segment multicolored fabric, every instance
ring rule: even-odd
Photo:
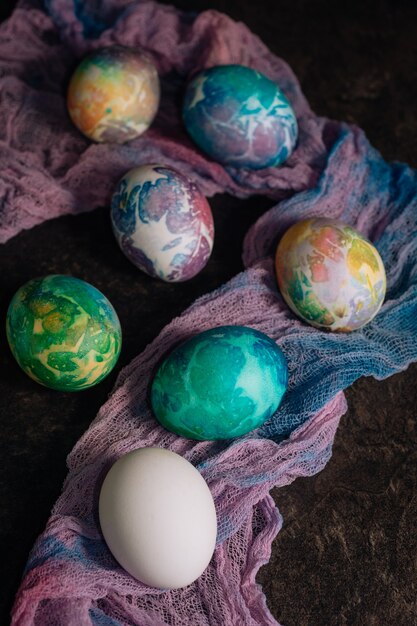
[[[236,23],[225,15],[211,11],[192,16],[152,1],[110,0],[44,0],[49,13],[43,11],[43,0],[20,0],[14,14],[0,28],[0,88],[7,105],[0,110],[0,159],[9,165],[0,178],[0,242],[47,219],[70,213],[75,214],[109,204],[116,184],[128,170],[146,163],[161,163],[173,167],[193,180],[205,196],[226,192],[243,198],[258,192],[278,199],[311,187],[316,183],[326,161],[327,149],[325,143],[331,136],[332,123],[316,117],[310,109],[291,70],[285,62],[271,54],[264,44],[241,23]],[[271,167],[260,170],[225,168],[202,153],[188,135],[181,119],[181,104],[188,79],[201,68],[224,63],[244,64],[260,71],[280,86],[295,112],[299,129],[298,145],[289,160],[280,168]],[[141,48],[156,66],[161,79],[162,100],[155,121],[146,133],[125,145],[93,143],[76,130],[68,114],[65,95],[71,73],[85,55],[99,48],[116,44]]]
[[[382,378],[405,368],[417,355],[417,174],[405,165],[388,165],[370,145],[360,130],[313,115],[291,70],[243,26],[212,10],[194,17],[151,2],[133,3],[129,0],[89,1],[47,0],[50,17],[36,4],[22,3],[0,32],[0,89],[8,104],[2,110],[0,154],[10,165],[0,176],[3,205],[0,224],[1,241],[51,216],[90,209],[109,200],[114,183],[130,168],[147,161],[179,166],[207,195],[223,190],[242,196],[260,192],[284,200],[262,216],[249,232],[244,245],[245,271],[216,291],[201,298],[166,328],[120,375],[113,394],[68,457],[69,474],[46,528],[33,548],[13,610],[13,624],[44,626],[124,625],[159,626],[277,625],[254,578],[260,565],[268,560],[271,543],[282,523],[268,490],[321,470],[330,457],[333,437],[346,404],[341,390],[364,374]],[[103,541],[97,522],[97,492],[106,471],[119,456],[133,449],[150,445],[171,448],[195,464],[208,482],[215,501],[219,522],[218,544],[212,562],[202,577],[187,589],[162,593],[138,583],[117,565]],[[281,347],[289,363],[289,389],[278,412],[259,430],[230,442],[194,442],[168,432],[157,423],[146,400],[153,368],[174,345],[200,331],[226,324],[246,325],[265,333]],[[279,238],[296,220],[324,215],[351,224],[376,245],[387,271],[387,297],[377,317],[361,330],[350,334],[326,333],[299,321],[282,300],[274,276],[274,253]],[[205,157],[184,133],[176,102],[188,75],[206,66],[240,62],[260,71],[279,83],[296,112],[300,132],[297,148],[284,166],[257,171],[226,169]],[[128,146],[90,145],[67,120],[61,88],[69,66],[87,51],[112,42],[143,46],[157,64],[166,90],[154,128]],[[29,70],[36,62],[37,77]]]

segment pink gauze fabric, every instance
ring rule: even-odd
[[[127,170],[138,164],[161,161],[173,165],[195,180],[207,197],[219,192],[227,192],[242,197],[257,193],[279,198],[312,186],[316,182],[327,154],[323,141],[329,124],[313,115],[288,64],[273,55],[246,27],[217,12],[207,11],[192,20],[189,15],[152,2],[132,3],[117,1],[99,3],[101,16],[118,14],[118,19],[95,40],[83,36],[83,24],[75,17],[73,1],[60,0],[48,4],[58,26],[32,2],[21,2],[10,19],[0,27],[0,160],[8,166],[2,170],[0,180],[0,242],[47,219],[70,213],[77,213],[108,204],[117,182]],[[182,126],[180,113],[182,93],[188,76],[200,68],[223,63],[240,63],[254,67],[278,82],[291,101],[298,117],[300,136],[298,147],[284,167],[256,171],[226,169],[206,157],[195,147]],[[70,74],[84,54],[95,48],[116,43],[141,47],[153,59],[161,76],[162,94],[160,111],[151,129],[141,137],[123,146],[90,143],[73,127],[66,110],[65,94]],[[84,7],[93,3],[83,2]]]
[[[273,55],[247,28],[212,10],[193,17],[153,2],[48,0],[47,5],[53,20],[34,2],[21,2],[11,19],[0,28],[1,159],[7,165],[0,174],[0,236],[2,241],[48,218],[83,211],[108,202],[115,181],[131,166],[151,160],[179,165],[209,195],[223,190],[243,197],[258,192],[283,200],[259,219],[247,236],[244,248],[245,271],[218,290],[203,297],[167,326],[145,351],[120,373],[114,392],[68,458],[69,474],[46,527],[32,550],[14,606],[12,624],[22,626],[117,626],[122,625],[165,626],[277,625],[254,578],[259,567],[268,560],[272,541],[283,522],[268,491],[321,470],[329,458],[337,424],[346,407],[342,390],[362,374],[382,378],[404,368],[417,357],[417,176],[409,167],[386,164],[358,129],[316,117],[310,110],[289,67]],[[215,500],[220,528],[214,558],[203,576],[184,590],[166,592],[148,588],[125,573],[115,562],[102,539],[97,518],[97,497],[107,469],[124,453],[143,446],[164,446],[181,454],[197,466],[209,484]],[[168,349],[195,333],[220,324],[244,324],[265,332],[283,348],[290,366],[289,390],[277,414],[261,429],[232,442],[193,442],[169,433],[157,424],[145,398],[156,364]],[[377,318],[361,331],[347,335],[323,333],[298,321],[284,304],[276,287],[273,269],[273,250],[284,229],[299,218],[324,214],[351,223],[376,242],[387,269],[388,296]],[[297,149],[284,167],[255,172],[227,170],[200,154],[185,135],[180,122],[180,96],[187,77],[201,67],[227,62],[242,63],[258,68],[282,86],[296,110],[301,132]],[[163,78],[162,108],[152,130],[125,147],[89,144],[71,125],[65,111],[65,86],[77,59],[92,48],[111,43],[140,45],[153,57]]]

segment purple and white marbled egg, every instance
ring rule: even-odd
[[[209,204],[193,182],[176,170],[160,164],[142,165],[127,172],[120,181],[112,198],[111,215],[114,233],[122,250],[132,263],[150,275],[168,282],[181,282],[191,278],[201,271],[208,261],[213,247],[214,229],[213,219]]]

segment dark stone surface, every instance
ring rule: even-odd
[[[367,379],[360,380],[346,392],[350,410],[343,418],[336,437],[332,458],[324,470],[313,478],[299,479],[290,486],[272,491],[274,498],[284,518],[284,525],[275,542],[270,563],[259,572],[258,580],[263,586],[272,614],[285,626],[411,626],[417,623],[416,598],[417,437],[416,418],[416,379],[417,369],[416,365],[384,382]]]
[[[417,481],[416,384],[417,366],[411,366],[407,371],[381,383],[367,378],[356,383],[347,393],[350,408],[337,433],[332,460],[320,474],[275,491],[274,496],[284,518],[284,526],[274,544],[271,562],[262,569],[257,579],[263,584],[271,611],[285,626],[411,626],[417,623],[417,570],[416,555]],[[44,526],[66,474],[65,457],[86,428],[109,393],[120,368],[145,347],[161,328],[198,296],[218,286],[241,269],[240,252],[244,231],[272,203],[260,197],[245,201],[220,196],[212,199],[217,233],[213,257],[204,271],[191,282],[176,286],[159,283],[136,271],[117,249],[105,209],[84,216],[61,218],[22,234],[0,248],[0,319],[4,320],[8,303],[15,290],[32,276],[50,273],[71,273],[96,285],[108,296],[119,313],[124,331],[124,347],[116,371],[98,387],[78,394],[62,394],[37,386],[18,369],[7,347],[4,330],[0,334],[0,399],[2,460],[0,529],[2,550],[1,625],[9,622],[8,614],[31,545]],[[331,0],[226,0],[198,1],[176,0],[176,6],[195,9],[215,8],[243,21],[294,68],[316,113],[360,124],[385,157],[417,164],[417,4],[398,0],[335,2]],[[0,18],[4,18],[14,3],[7,0],[1,3]]]

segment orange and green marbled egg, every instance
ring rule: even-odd
[[[9,306],[6,324],[7,336],[12,353],[23,370],[34,380],[48,387],[64,391],[75,391],[85,389],[98,383],[110,373],[117,361],[121,347],[121,328],[116,312],[106,297],[93,286],[79,279],[69,276],[51,275],[46,277],[34,279],[22,286],[15,294]]]
[[[386,288],[386,279],[384,265],[378,252],[372,244],[349,225],[327,218],[313,218],[296,223],[285,233],[278,246],[276,254],[276,274],[281,294],[291,309],[301,318],[317,328],[348,332],[362,327],[376,315],[384,300]]]
[[[94,141],[124,143],[142,134],[150,126],[158,109],[160,94],[159,78],[155,66],[143,53],[133,48],[116,45],[97,50],[82,61],[75,71],[70,82],[67,99],[68,109],[71,119],[81,132]]]

